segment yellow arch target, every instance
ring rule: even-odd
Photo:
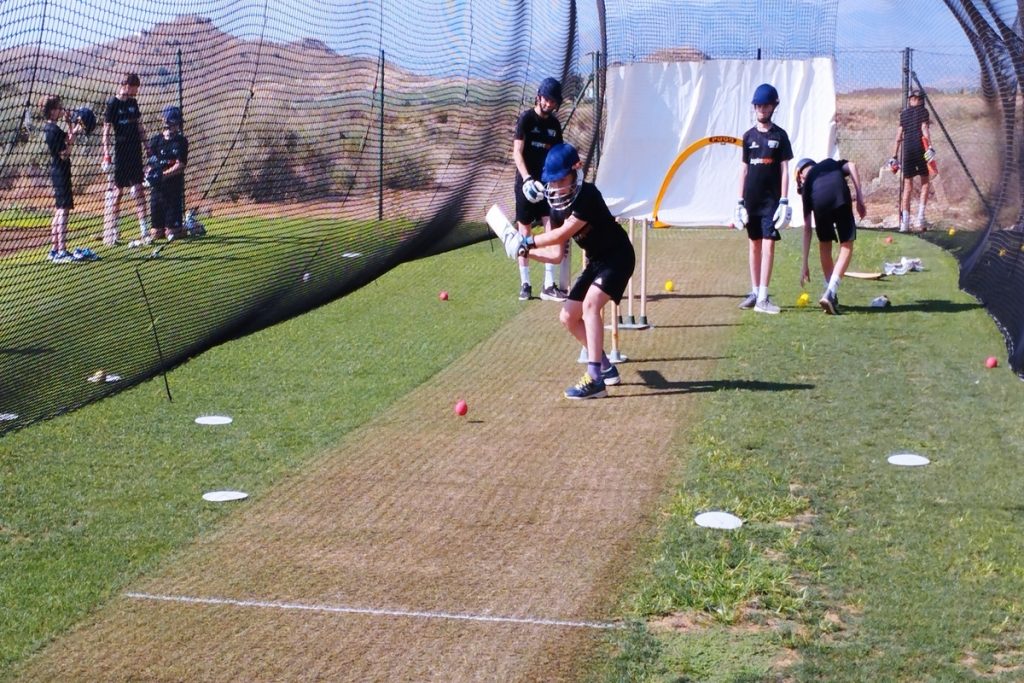
[[[669,185],[680,166],[696,151],[711,144],[730,144],[742,147],[742,139],[731,136],[709,136],[696,141],[690,145],[678,155],[666,174],[654,202],[652,216],[654,228],[662,228],[669,227],[669,224],[660,222],[657,217],[660,205]]]

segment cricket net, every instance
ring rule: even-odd
[[[18,0],[0,4],[0,415],[0,433],[64,412],[144,381],[209,348],[341,298],[402,262],[487,239],[483,214],[493,202],[510,208],[514,171],[510,143],[517,114],[533,104],[538,82],[548,75],[561,79],[566,99],[558,115],[594,177],[605,142],[605,74],[608,67],[671,61],[836,59],[840,82],[844,65],[837,44],[838,2],[609,0],[549,2],[434,2],[429,0],[273,3],[231,0],[183,1],[173,6],[148,0],[117,6],[91,0]],[[161,131],[164,106],[180,106],[190,146],[184,204],[204,226],[207,236],[132,248],[127,243],[140,237],[135,200],[127,191],[120,201],[119,246],[101,245],[108,177],[101,167],[101,133],[79,139],[70,155],[74,201],[68,225],[68,247],[93,250],[100,260],[50,263],[53,195],[39,99],[58,94],[68,108],[89,107],[102,122],[105,103],[127,71],[140,74],[138,99],[147,136]],[[1016,4],[1008,2],[947,2],[947,9],[963,28],[983,69],[977,87],[1001,111],[1000,179],[980,192],[994,208],[1019,204],[1018,131],[1014,97],[1019,65]],[[1006,331],[1015,369],[1020,372],[1023,319],[1011,292],[1019,289],[1021,251],[1006,241],[1021,233],[1019,217],[1008,232],[992,221],[985,230],[958,232],[967,243],[950,245],[964,260],[964,286],[982,299]],[[91,383],[100,368],[108,377]]]

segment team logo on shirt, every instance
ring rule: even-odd
[[[779,141],[774,139],[772,139],[768,141],[768,147],[772,149],[776,149],[779,145]]]
[[[752,165],[763,165],[776,163],[774,159],[770,157],[766,157],[764,158],[752,158],[749,163]]]

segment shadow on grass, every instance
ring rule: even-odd
[[[54,353],[54,349],[48,348],[0,348],[0,355],[19,356],[28,356],[49,354]]]
[[[725,390],[766,391],[774,392],[813,389],[816,385],[803,383],[789,383],[767,382],[752,380],[713,380],[671,381],[665,378],[659,371],[647,370],[640,370],[638,373],[642,381],[643,385],[655,391],[657,395],[670,394],[682,394],[715,392]],[[646,396],[655,395],[650,393],[638,394],[623,394],[615,393],[614,397],[639,396]]]
[[[841,313],[855,313],[888,314],[908,312],[957,313],[981,308],[981,304],[974,302],[954,302],[946,300],[937,300],[925,299],[913,303],[901,304],[893,304],[887,307],[853,306],[841,303]]]
[[[683,294],[682,293],[648,293],[646,297],[648,302],[652,302],[673,299],[708,299],[719,298],[741,300],[746,294],[707,293]]]
[[[738,323],[706,323],[702,324],[691,324],[669,325],[655,325],[654,327],[661,329],[672,329],[695,328],[705,328],[728,327],[739,327]]]

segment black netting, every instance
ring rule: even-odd
[[[530,2],[265,2],[208,0],[171,5],[144,0],[130,4],[22,0],[0,3],[0,411],[0,432],[67,410],[144,380],[210,347],[345,295],[401,262],[487,238],[481,218],[490,203],[512,204],[511,135],[517,114],[532,103],[538,81],[551,74],[564,81],[566,100],[560,113],[569,140],[585,151],[590,173],[600,160],[603,66],[610,62],[683,59],[837,57],[840,98],[839,144],[882,166],[889,137],[849,125],[852,117],[896,116],[903,91],[900,44],[870,53],[837,49],[838,0],[728,2],[645,0]],[[74,205],[68,224],[68,246],[94,250],[102,260],[55,264],[48,261],[54,201],[39,101],[47,94],[58,94],[68,108],[89,106],[102,121],[104,105],[125,72],[139,73],[141,118],[149,135],[162,129],[161,110],[170,104],[182,108],[190,149],[184,204],[207,230],[206,236],[129,248],[140,236],[134,198],[121,199],[118,246],[101,245],[108,175],[101,168],[101,132],[79,140],[71,156]],[[964,173],[950,171],[946,204],[984,216],[987,229],[959,231],[953,248],[964,261],[963,285],[984,301],[1006,331],[1015,368],[1021,371],[1021,315],[1013,297],[1021,252],[1007,236],[994,237],[1004,223],[1020,230],[1019,119],[1015,108],[1022,47],[1015,2],[946,2],[946,6],[968,37],[975,75],[957,87],[994,110],[997,130],[988,165],[968,157]],[[878,57],[886,62],[885,113],[863,100],[843,108],[844,93],[871,90],[853,76],[881,70],[854,62]],[[942,50],[917,52],[914,71],[927,87],[950,91]],[[121,378],[113,383],[86,381],[100,368]],[[969,150],[985,149],[965,131],[952,133]]]

